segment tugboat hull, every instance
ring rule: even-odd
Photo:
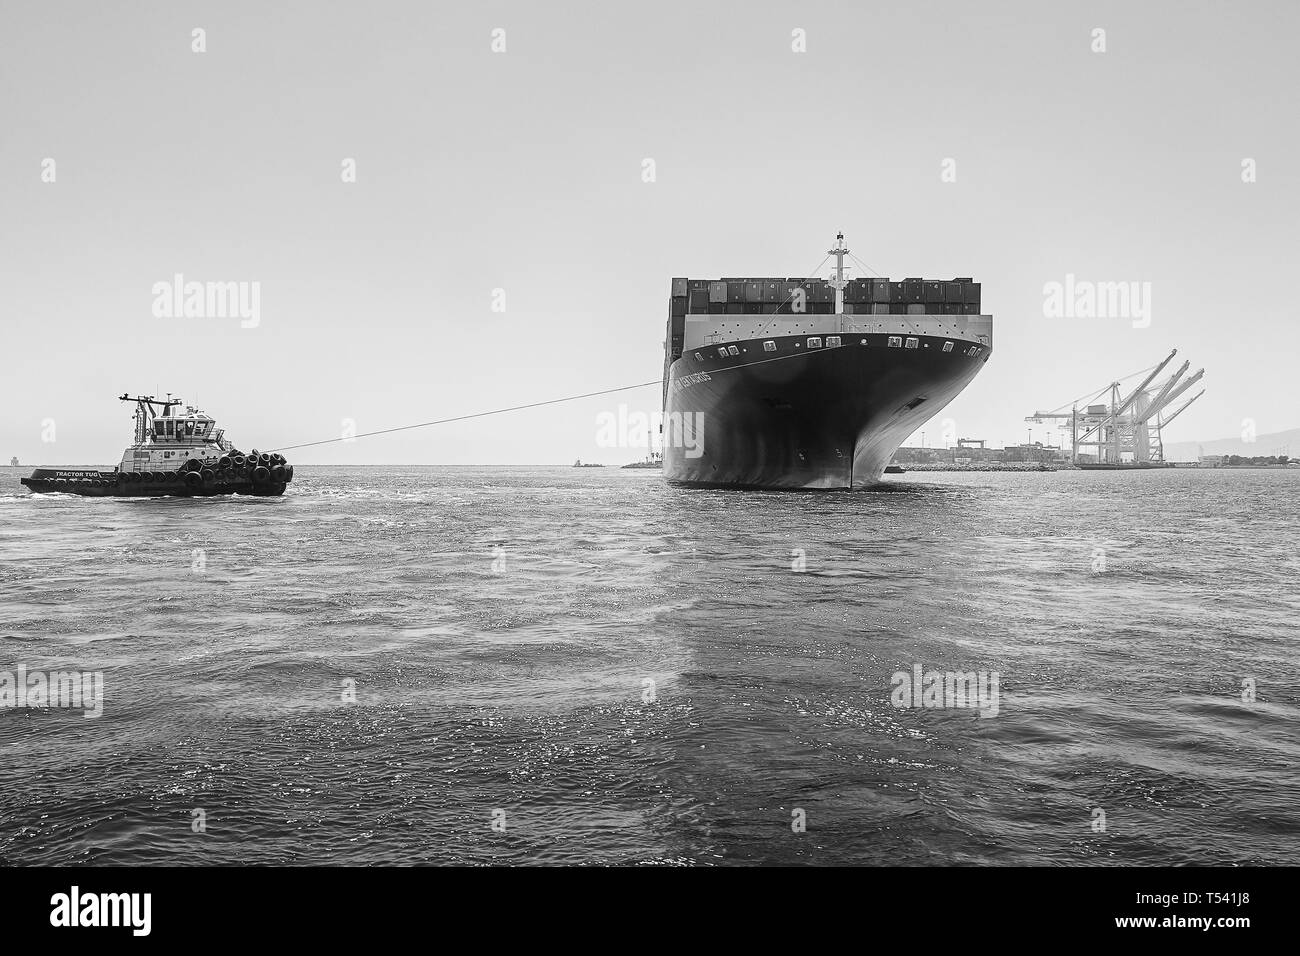
[[[291,477],[285,480],[254,480],[250,468],[209,471],[209,478],[197,471],[167,472],[160,475],[149,473],[37,468],[30,477],[21,479],[22,484],[38,493],[63,493],[91,497],[202,497],[233,494],[261,496],[278,496],[283,494]]]

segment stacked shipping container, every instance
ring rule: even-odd
[[[827,281],[791,278],[694,280],[673,279],[670,313],[674,318],[691,314],[833,314],[835,300],[834,291]],[[857,279],[849,281],[844,292],[845,314],[980,314],[980,285],[965,277],[946,281],[911,279],[896,282],[883,279]],[[802,290],[802,310],[795,292]]]
[[[684,340],[685,316],[689,314],[735,315],[740,314],[833,314],[835,310],[835,292],[826,280],[791,278],[725,278],[713,281],[673,278],[670,302],[669,343],[666,364],[681,356]],[[911,276],[899,282],[885,278],[862,278],[849,281],[844,291],[844,314],[980,314],[980,284],[967,277],[948,280],[928,280]],[[801,312],[796,292],[803,289]]]

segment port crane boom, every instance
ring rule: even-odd
[[[1151,401],[1148,407],[1150,411],[1157,412],[1166,405],[1168,397],[1170,391],[1190,366],[1190,361],[1185,361],[1164,384],[1160,390]]]
[[[1192,376],[1177,386],[1164,400],[1160,407],[1155,410],[1158,411],[1170,405],[1189,388],[1200,380],[1204,374],[1205,369],[1200,369]]]
[[[1177,410],[1161,423],[1161,427],[1165,427],[1174,421],[1177,417],[1200,397],[1205,393],[1203,389],[1177,409]]]
[[[1205,392],[1202,390],[1182,405],[1171,415],[1162,421],[1157,421],[1157,434],[1160,435],[1163,429],[1175,420],[1183,411],[1197,400]],[[1163,459],[1163,441],[1161,436],[1158,440],[1161,458]]]

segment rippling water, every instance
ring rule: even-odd
[[[902,475],[875,493],[763,493],[670,489],[656,472],[558,468],[302,468],[284,499],[111,500],[25,494],[15,469],[0,469],[0,668],[103,670],[106,702],[98,720],[67,709],[0,709],[0,861],[7,863],[843,863],[898,864],[1292,863],[1300,846],[1297,627],[1300,566],[1300,474],[1258,471]],[[893,707],[890,676],[913,667],[999,673],[999,712]],[[1256,681],[1257,700],[1242,702],[1244,679]]]

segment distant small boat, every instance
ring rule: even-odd
[[[898,465],[894,464],[889,464],[884,468],[883,473],[888,474],[901,474],[905,473],[905,469]]]
[[[594,463],[583,463],[580,459],[576,459],[572,467],[577,468],[601,468],[606,467],[602,464]]]

